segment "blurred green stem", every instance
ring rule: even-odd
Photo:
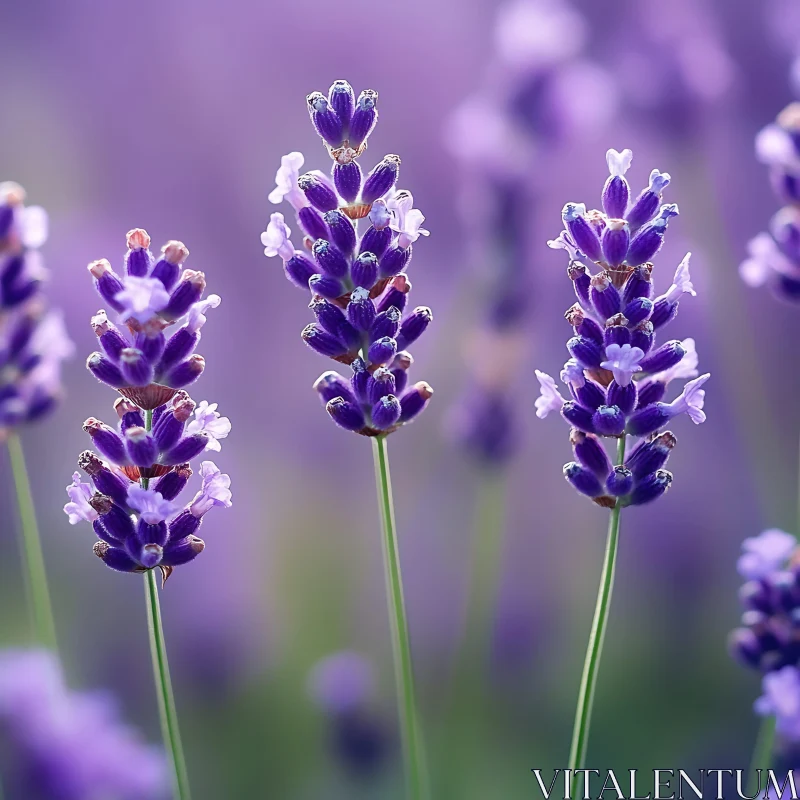
[[[404,598],[386,439],[385,435],[372,438],[377,491],[382,520],[384,563],[390,614],[395,674],[397,686],[400,730],[404,756],[408,797],[414,800],[427,800],[429,794],[415,693],[413,672],[408,625]]]
[[[757,770],[761,770],[763,775],[771,768],[775,734],[776,719],[773,715],[763,719],[758,733],[748,776],[748,795],[753,797],[759,789],[767,788],[761,786]]]
[[[13,432],[8,435],[7,444],[15,487],[20,523],[20,545],[29,607],[33,620],[34,633],[38,644],[56,652],[57,642],[46,572],[32,494],[22,445],[18,435]]]
[[[617,559],[621,507],[619,503],[611,510],[605,556],[597,600],[580,687],[568,765],[568,769],[575,770],[584,768],[599,665],[608,621]],[[619,440],[616,464],[624,463],[627,436],[623,435]],[[579,776],[573,775],[572,796],[578,797]]]

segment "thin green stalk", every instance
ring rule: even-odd
[[[407,784],[407,796],[413,800],[427,800],[429,794],[415,693],[408,625],[405,606],[386,440],[385,436],[379,436],[372,439],[378,501],[382,517],[384,564],[390,615],[395,673],[398,696],[398,708]]]
[[[154,675],[158,698],[159,713],[164,744],[168,748],[173,766],[173,797],[179,800],[190,800],[191,796],[187,770],[180,736],[177,713],[170,674],[159,600],[157,578],[154,568],[144,572],[144,579],[149,637]],[[148,431],[152,429],[153,411],[145,411],[145,426]],[[149,485],[149,479],[141,478],[141,485],[146,489]]]
[[[621,507],[618,503],[611,511],[609,525],[607,543],[594,617],[590,634],[579,693],[568,765],[569,770],[584,769],[587,750],[592,711],[594,702],[598,671],[609,615],[617,558]],[[625,455],[626,435],[619,438],[617,464],[623,464]],[[579,776],[573,775],[572,796],[576,798]]]
[[[759,769],[764,776],[771,766],[775,735],[775,729],[776,721],[774,716],[770,716],[763,719],[759,729],[748,775],[748,787],[747,796],[754,796],[759,789],[766,788],[766,780],[763,786],[760,784],[758,771]]]
[[[8,435],[7,444],[15,487],[20,523],[20,547],[24,568],[25,582],[29,608],[32,616],[35,637],[38,644],[57,652],[57,642],[46,572],[32,494],[22,445],[18,435],[12,432]]]

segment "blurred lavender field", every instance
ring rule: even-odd
[[[171,578],[161,598],[195,798],[272,797],[288,800],[401,797],[402,791],[376,501],[368,444],[332,426],[311,387],[321,364],[299,339],[309,313],[258,240],[274,208],[267,200],[282,154],[302,149],[308,169],[327,169],[328,159],[307,119],[305,95],[339,78],[380,91],[380,125],[370,141],[369,165],[388,152],[403,157],[400,185],[411,190],[431,232],[414,259],[415,297],[433,308],[435,321],[415,352],[417,373],[437,390],[429,411],[392,441],[392,461],[407,601],[435,798],[532,797],[531,767],[564,767],[608,514],[575,495],[560,473],[569,455],[563,426],[534,418],[535,364],[555,374],[565,359],[563,311],[574,301],[561,256],[545,246],[561,229],[560,208],[603,185],[606,149],[633,148],[632,184],[637,192],[653,166],[672,174],[669,200],[682,211],[659,258],[661,287],[689,249],[698,297],[685,299],[671,336],[694,335],[709,382],[706,425],[685,432],[671,462],[675,485],[655,506],[625,511],[613,613],[595,708],[590,767],[746,767],[759,723],[751,712],[759,681],[728,659],[725,640],[738,615],[735,563],[743,539],[773,525],[796,533],[799,376],[794,368],[797,310],[739,281],[746,245],[779,207],[752,146],[756,133],[800,92],[790,76],[800,49],[800,1],[732,3],[727,0],[626,0],[612,4],[536,0],[379,4],[356,0],[342,10],[314,0],[279,5],[142,0],[133,7],[78,0],[66,4],[32,0],[0,6],[1,179],[17,180],[51,215],[50,239],[42,252],[51,273],[48,295],[61,306],[78,355],[65,367],[66,399],[53,416],[23,432],[67,675],[72,686],[113,689],[128,720],[158,742],[158,722],[146,636],[141,579],[103,569],[91,552],[92,534],[70,526],[61,510],[77,454],[89,444],[80,424],[89,416],[110,418],[110,397],[81,363],[96,345],[88,320],[99,308],[85,265],[104,256],[119,265],[129,228],[145,227],[157,243],[179,237],[222,300],[201,349],[208,366],[194,399],[214,401],[234,425],[218,463],[232,477],[234,506],[204,523],[205,554]],[[460,715],[451,708],[454,662],[464,632],[476,496],[485,469],[454,440],[455,421],[475,383],[474,340],[497,285],[523,293],[526,301],[504,343],[514,348],[504,368],[512,423],[500,581],[487,648],[468,664],[473,698]],[[28,637],[10,470],[0,458],[0,643],[20,646]],[[355,659],[357,721],[344,730],[319,686],[309,695],[309,674],[321,659],[343,650],[362,654],[370,667]],[[511,207],[524,243],[503,274],[487,187],[512,183],[522,192]]]

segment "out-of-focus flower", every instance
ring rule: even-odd
[[[755,701],[754,708],[756,713],[762,716],[776,716],[776,733],[794,741],[800,741],[800,672],[796,666],[786,666],[781,669],[769,672],[762,678],[763,695]]]
[[[56,657],[49,651],[19,651],[0,652],[0,732],[4,797],[9,798],[57,798],[61,800],[87,800],[91,798],[114,798],[118,800],[162,800],[170,795],[166,761],[161,751],[144,743],[136,731],[122,721],[113,698],[108,693],[72,693],[66,686]]]

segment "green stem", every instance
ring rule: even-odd
[[[407,796],[415,800],[424,800],[429,797],[420,728],[415,695],[413,670],[408,627],[404,598],[386,441],[385,435],[372,438],[377,491],[383,526],[383,545],[385,572],[389,605],[396,683],[397,683],[399,720],[406,772]]]
[[[762,776],[770,769],[772,762],[772,756],[774,744],[776,719],[773,715],[763,719],[759,729],[748,775],[748,787],[747,796],[754,796],[759,789],[766,788],[766,782],[762,787],[757,770],[761,770]]]
[[[610,515],[607,543],[594,617],[590,634],[579,693],[568,765],[568,769],[575,770],[584,768],[599,666],[609,615],[617,557],[621,506],[617,503]],[[624,434],[619,440],[617,460],[618,465],[624,463],[626,439]],[[577,797],[579,776],[573,775],[572,796]]]
[[[33,619],[33,624],[36,641],[41,645],[55,652],[57,651],[57,642],[45,566],[31,489],[22,445],[18,435],[13,432],[8,435],[7,444],[15,487],[20,523],[20,544],[29,606]]]

